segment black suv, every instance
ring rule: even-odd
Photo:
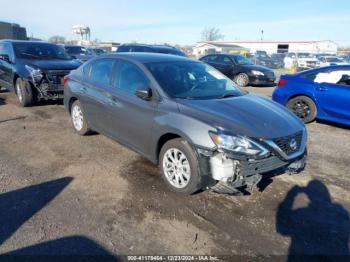
[[[230,78],[234,80],[236,84],[242,87],[249,85],[274,85],[276,78],[274,72],[270,69],[264,66],[256,65],[250,60],[242,55],[234,54],[212,54],[200,58],[200,60],[214,67]]]
[[[119,45],[117,52],[142,52],[155,53],[159,53],[175,55],[182,56],[186,56],[183,52],[179,50],[174,47],[165,45],[156,45],[136,44],[124,44],[120,46]]]
[[[71,70],[78,68],[81,64],[79,61],[71,59],[66,53],[63,47],[54,44],[43,42],[30,41],[2,40],[0,43],[0,86],[4,87],[16,93],[20,104],[25,107],[30,105],[39,100],[56,99],[63,97],[63,86],[64,76],[69,74]]]

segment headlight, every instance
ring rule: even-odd
[[[252,70],[252,74],[257,75],[264,76],[264,73],[260,71]]]
[[[40,69],[36,69],[30,66],[26,65],[25,66],[25,67],[28,71],[33,79],[33,80],[37,80],[42,78],[43,77],[42,73]]]
[[[239,153],[249,155],[258,155],[262,156],[267,155],[269,151],[257,143],[245,137],[239,136],[232,136],[223,134],[219,134],[210,132],[210,136],[219,149],[222,149],[237,153]]]

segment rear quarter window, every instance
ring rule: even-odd
[[[89,64],[85,64],[82,69],[83,75],[85,76],[89,76],[91,68],[91,63],[87,63]]]
[[[127,46],[120,46],[117,51],[118,52],[130,52],[131,47]]]

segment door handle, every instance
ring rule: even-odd
[[[108,96],[109,100],[108,98],[109,102],[108,103],[113,106],[119,105],[118,99],[115,97],[110,95]]]
[[[322,87],[318,87],[318,91],[319,91],[323,92],[328,90],[328,88],[321,86]]]
[[[78,89],[82,92],[85,92],[86,91],[86,87],[81,87]]]

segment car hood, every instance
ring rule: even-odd
[[[22,63],[29,66],[43,70],[72,70],[78,68],[81,64],[82,63],[77,60],[22,60]]]
[[[273,72],[272,70],[267,67],[258,65],[241,65],[241,67],[246,69],[249,70],[255,70],[263,72]]]
[[[197,119],[210,125],[229,133],[255,138],[272,139],[287,136],[303,130],[304,124],[295,116],[285,108],[275,102],[259,96],[251,94],[247,94],[242,96],[222,99],[204,100],[189,100],[177,99],[180,112]]]

